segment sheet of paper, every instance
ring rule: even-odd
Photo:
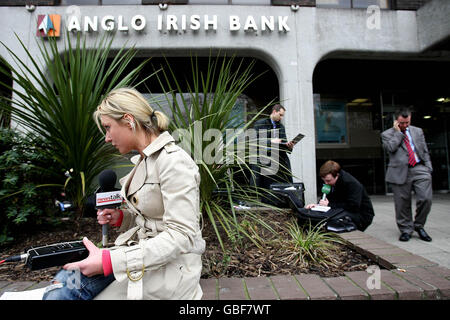
[[[312,208],[311,209],[311,210],[316,211],[326,212],[331,209],[331,207],[325,206],[316,206]]]
[[[42,298],[44,294],[46,287],[32,290],[13,292],[4,292],[3,294],[0,298],[0,300],[42,300]]]

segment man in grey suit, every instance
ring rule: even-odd
[[[429,152],[427,147],[422,129],[410,125],[411,119],[411,111],[407,108],[403,108],[395,111],[395,119],[393,127],[381,133],[382,143],[389,156],[389,162],[386,174],[386,181],[392,184],[392,188],[394,195],[394,199],[397,225],[401,233],[399,241],[408,241],[414,230],[418,232],[420,239],[427,241],[432,241],[431,237],[425,232],[424,227],[427,216],[431,210],[432,198],[432,181],[431,177],[432,167]],[[412,217],[411,200],[411,191],[414,190],[416,197],[416,214],[413,221]]]

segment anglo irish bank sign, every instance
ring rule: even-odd
[[[55,14],[38,15],[37,30],[37,36],[52,37],[58,37],[62,31],[77,32],[83,33],[104,31],[133,32],[141,32],[149,28],[163,32],[171,32],[192,31],[196,32],[222,29],[226,29],[230,32],[289,32],[288,16],[258,16],[248,15],[244,17],[240,16],[232,15],[226,17],[215,15],[164,15],[160,14],[156,16],[156,19],[148,19],[145,15],[139,14],[135,15],[130,18],[122,15],[87,16],[75,15],[71,15],[63,16]]]

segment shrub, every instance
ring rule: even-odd
[[[41,138],[37,138],[30,134],[25,135],[6,128],[0,128],[0,207],[2,211],[0,215],[0,244],[13,240],[12,234],[30,229],[47,221],[56,211],[53,202],[62,185],[48,183],[57,180],[57,164],[55,160],[47,157],[39,149],[45,147],[45,143]]]
[[[238,222],[238,213],[233,206],[239,201],[258,206],[265,205],[257,200],[260,196],[259,190],[245,182],[239,181],[237,177],[252,174],[250,167],[250,144],[256,148],[260,146],[254,141],[237,146],[237,142],[246,129],[251,128],[254,122],[268,106],[263,107],[261,111],[255,115],[251,115],[247,121],[234,113],[238,100],[251,83],[260,76],[253,74],[254,59],[249,61],[232,57],[209,57],[205,70],[201,70],[196,57],[191,58],[191,74],[184,79],[177,79],[169,64],[157,75],[164,92],[162,99],[170,107],[173,118],[171,128],[175,139],[180,141],[180,145],[191,155],[198,165],[201,177],[200,194],[200,208],[213,228],[223,250],[225,251],[224,241],[219,230],[223,230],[226,238],[232,243],[233,247],[242,247],[244,238],[248,239],[258,246],[263,246],[261,239],[255,238],[253,233]],[[249,223],[271,230],[264,221],[249,212],[244,212]],[[207,137],[206,132],[214,132],[213,137]]]
[[[311,224],[300,227],[296,221],[293,221],[287,224],[287,231],[290,236],[290,241],[286,245],[286,249],[291,252],[289,259],[295,263],[301,263],[307,266],[312,263],[315,264],[320,264],[325,266],[335,264],[331,257],[330,252],[337,250],[336,244],[342,243],[342,241],[335,233],[324,231],[323,224],[317,224],[316,226],[312,226]]]
[[[42,138],[45,143],[40,149],[46,158],[52,159],[59,164],[58,171],[69,172],[69,177],[60,174],[60,183],[64,184],[69,199],[73,202],[81,215],[86,196],[91,195],[95,188],[94,179],[101,171],[114,165],[116,161],[116,150],[104,142],[104,138],[92,118],[92,114],[105,95],[115,87],[132,86],[146,61],[126,73],[125,71],[136,54],[136,49],[123,47],[117,52],[112,51],[113,36],[108,35],[99,39],[89,49],[86,44],[87,40],[78,35],[74,41],[71,34],[67,33],[63,43],[58,43],[53,37],[37,44],[41,55],[34,56],[19,38],[26,58],[21,59],[18,54],[2,44],[10,55],[14,64],[4,61],[0,66],[0,72],[9,80],[13,80],[15,85],[6,82],[0,82],[4,90],[13,92],[13,97],[0,100],[0,106],[3,113],[10,113],[13,120],[27,130]]]

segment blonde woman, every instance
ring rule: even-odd
[[[136,149],[140,154],[131,159],[136,164],[131,172],[120,180],[122,186],[121,193],[127,204],[122,208],[98,210],[98,223],[119,227],[123,233],[115,240],[115,247],[101,250],[86,238],[83,240],[90,254],[85,260],[68,264],[57,274],[53,283],[44,295],[45,299],[201,299],[202,292],[199,282],[202,266],[201,258],[205,245],[199,225],[200,214],[199,205],[199,188],[200,178],[197,165],[185,151],[175,145],[174,140],[168,132],[168,119],[161,111],[155,111],[138,91],[129,87],[112,90],[101,103],[94,114],[94,118],[100,129],[104,127],[106,143],[111,143],[122,155]],[[74,278],[78,274],[71,270],[79,270],[80,281],[78,287]]]

